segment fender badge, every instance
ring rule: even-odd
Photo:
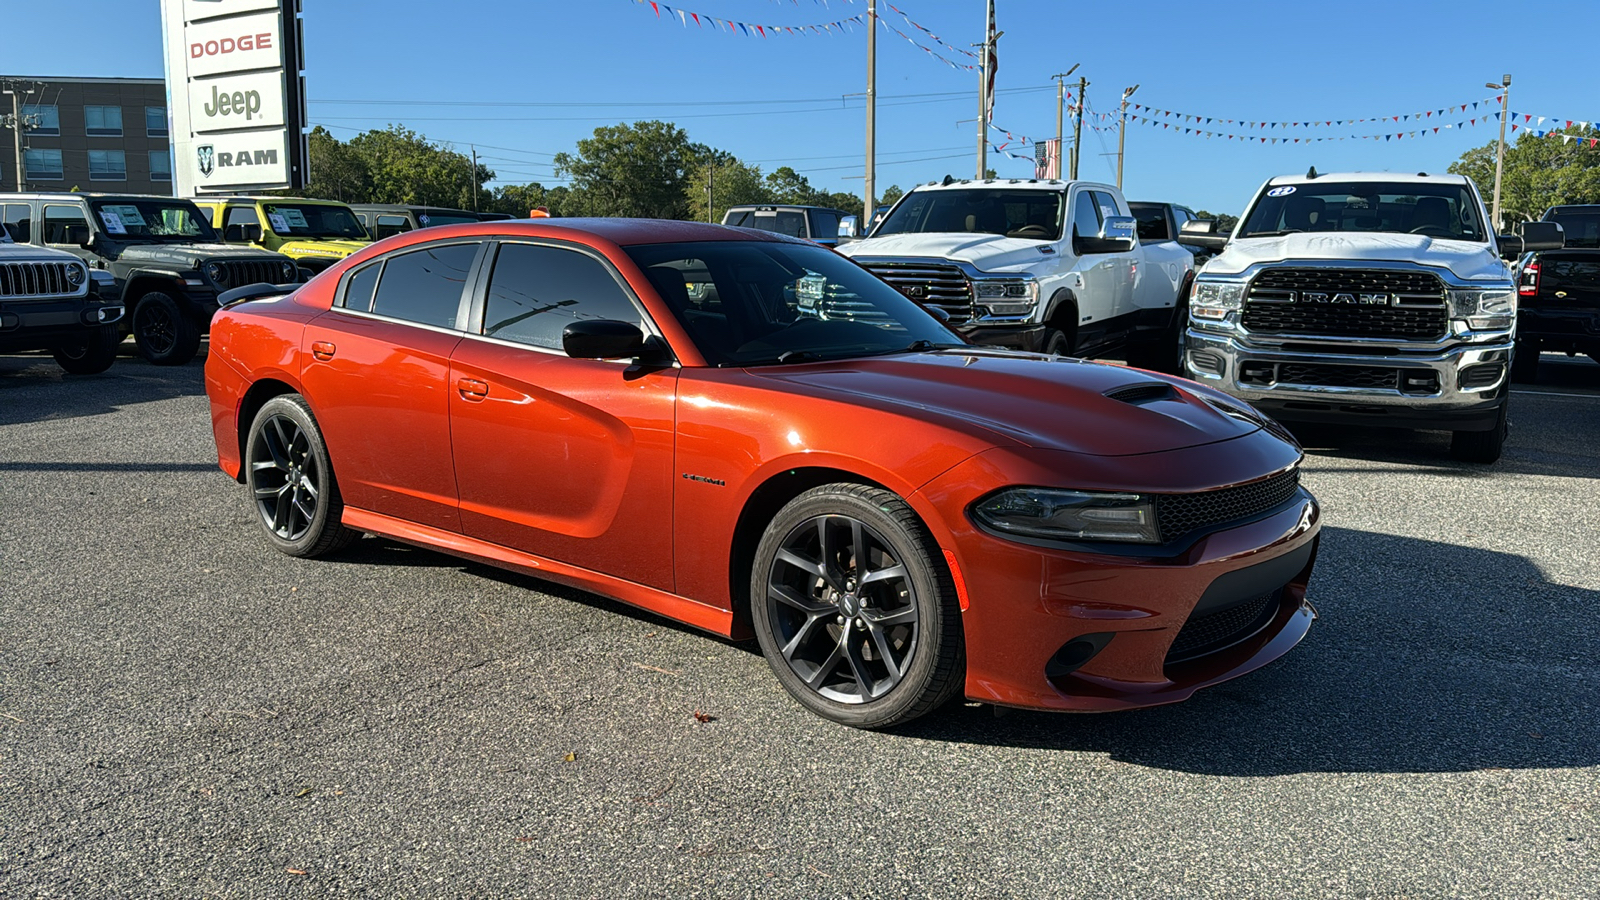
[[[726,486],[726,482],[723,480],[687,473],[683,473],[682,478],[688,480],[718,486]]]

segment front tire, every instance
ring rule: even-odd
[[[829,720],[859,728],[884,728],[912,720],[944,704],[962,688],[965,668],[960,616],[952,579],[932,538],[907,504],[890,491],[854,484],[830,484],[807,491],[782,508],[768,526],[756,552],[751,581],[751,614],[761,648],[779,682],[800,704]]]
[[[1509,393],[1501,405],[1495,428],[1488,431],[1467,432],[1463,431],[1453,432],[1450,451],[1453,457],[1466,462],[1489,464],[1498,461],[1502,456],[1504,444],[1509,434]]]
[[[140,353],[151,364],[161,366],[185,365],[197,355],[200,336],[200,330],[197,324],[184,314],[177,301],[165,292],[154,291],[144,294],[135,306],[132,321],[132,331]]]
[[[69,374],[83,375],[96,374],[106,371],[115,361],[118,348],[123,339],[119,325],[105,325],[87,331],[80,342],[59,346],[52,351],[53,359]]]
[[[257,413],[251,425],[245,451],[245,475],[257,517],[273,547],[289,556],[313,558],[330,554],[346,546],[360,534],[342,526],[342,502],[327,449],[308,404],[299,394],[284,394],[268,400]]]
[[[1519,383],[1532,383],[1536,381],[1540,360],[1540,348],[1537,342],[1530,341],[1518,341],[1514,347],[1510,374],[1511,381]]]
[[[1040,342],[1041,352],[1047,355],[1060,357],[1071,356],[1073,349],[1070,339],[1062,330],[1054,328],[1047,328],[1043,334]]]

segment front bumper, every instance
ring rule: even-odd
[[[1042,325],[1025,325],[1003,326],[966,324],[954,327],[969,343],[978,346],[989,346],[1023,350],[1033,352],[1042,352],[1045,334],[1048,329]]]
[[[62,343],[79,340],[91,329],[116,323],[124,317],[124,308],[120,302],[103,302],[91,295],[87,299],[81,296],[51,300],[32,300],[0,303],[0,351],[50,349]]]
[[[1249,336],[1200,330],[1191,326],[1186,333],[1185,374],[1189,378],[1245,400],[1274,417],[1288,421],[1357,422],[1408,428],[1463,430],[1489,430],[1497,426],[1500,408],[1504,404],[1513,344],[1508,333],[1481,343],[1443,345],[1422,350],[1376,349],[1361,352],[1362,345],[1327,340],[1326,348],[1309,341],[1282,343],[1253,342]]]

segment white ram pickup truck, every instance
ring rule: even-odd
[[[1272,178],[1259,190],[1231,236],[1216,235],[1210,221],[1186,222],[1179,241],[1222,251],[1202,267],[1190,296],[1184,375],[1229,393],[1284,421],[1355,423],[1453,432],[1452,455],[1470,462],[1498,460],[1507,431],[1509,380],[1518,293],[1508,260],[1524,251],[1562,245],[1558,225],[1528,222],[1522,236],[1494,235],[1476,186],[1466,177],[1366,173],[1317,175],[1314,169],[1305,176]]]
[[[1192,253],[1170,242],[1141,245],[1126,200],[1115,186],[1079,181],[1001,179],[958,181],[947,179],[916,187],[901,198],[867,238],[841,242],[839,250],[917,302],[948,316],[948,323],[974,344],[995,345],[1062,355],[1101,355],[1125,350],[1132,364],[1176,372],[1184,317],[1182,309],[1194,268]],[[854,225],[849,216],[840,227],[845,238]]]

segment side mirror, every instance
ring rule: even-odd
[[[247,243],[255,243],[260,241],[262,237],[262,227],[258,224],[243,224],[240,229],[242,240]]]
[[[1219,251],[1227,244],[1230,235],[1219,233],[1216,220],[1206,219],[1188,220],[1181,227],[1177,242],[1184,245]]]
[[[75,242],[79,247],[87,251],[95,252],[98,250],[100,242],[98,233],[89,230],[84,227],[84,232],[80,234]]]
[[[1525,252],[1562,249],[1564,245],[1564,228],[1559,223],[1547,221],[1523,223],[1520,228],[1521,250]]]
[[[841,242],[855,240],[861,238],[861,230],[859,217],[852,215],[840,218],[836,236]]]
[[[1136,244],[1137,219],[1129,216],[1109,216],[1103,221],[1098,235],[1085,237],[1074,233],[1073,246],[1074,253],[1080,256],[1097,254],[1124,253],[1133,250]]]
[[[569,357],[580,359],[633,359],[646,355],[646,340],[642,331],[634,324],[613,320],[593,320],[576,322],[563,329],[562,340],[563,349]]]

